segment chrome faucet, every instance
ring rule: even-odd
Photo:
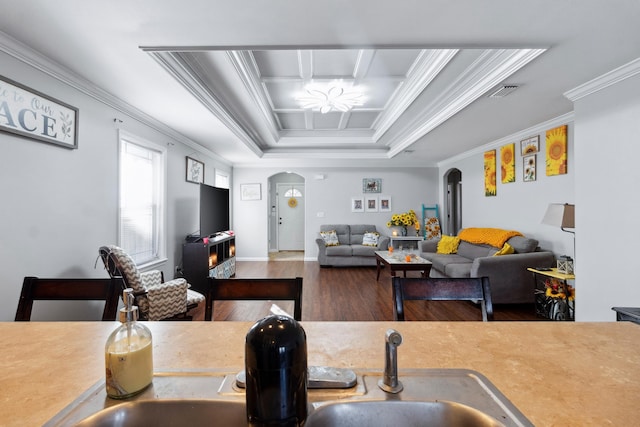
[[[398,393],[403,390],[403,384],[398,379],[397,356],[397,348],[402,342],[402,337],[400,333],[393,329],[389,329],[386,333],[385,338],[385,365],[383,378],[378,382],[378,386],[384,391],[388,393]]]

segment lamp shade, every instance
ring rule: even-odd
[[[562,228],[575,228],[575,205],[569,204],[549,204],[549,205],[541,223]]]

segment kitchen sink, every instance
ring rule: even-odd
[[[489,427],[504,426],[504,424],[476,409],[458,403],[438,401],[432,402],[402,401],[361,401],[327,404],[312,412],[307,418],[306,426],[350,426],[354,427],[385,426],[402,426],[406,427],[430,425],[437,426],[460,426]]]
[[[456,426],[464,425],[483,426],[533,426],[524,415],[484,376],[474,371],[461,369],[415,369],[398,371],[404,388],[399,394],[384,393],[377,384],[382,377],[381,371],[355,369],[356,383],[352,387],[337,389],[308,389],[308,414],[305,426],[334,426],[419,425]],[[246,426],[245,395],[237,379],[237,372],[212,371],[156,372],[151,386],[142,393],[128,400],[115,400],[107,397],[103,381],[97,383],[48,422],[44,426],[137,426],[141,425],[166,426]]]

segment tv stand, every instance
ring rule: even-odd
[[[187,242],[183,244],[183,273],[184,277],[194,290],[206,294],[207,290],[207,277],[223,278],[227,278],[235,276],[236,267],[235,262],[235,235],[229,236],[224,233],[217,233],[208,237],[208,243],[205,243],[201,240],[197,242]]]

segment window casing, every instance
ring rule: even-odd
[[[119,192],[118,245],[124,249],[133,259],[139,268],[165,261],[165,241],[166,237],[165,218],[165,190],[166,150],[157,145],[120,131],[119,136]]]

